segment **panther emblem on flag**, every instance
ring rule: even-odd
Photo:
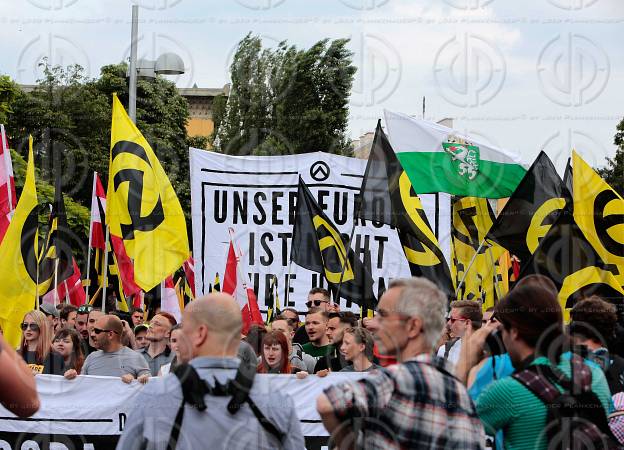
[[[474,180],[479,171],[479,147],[463,142],[447,142],[442,144],[444,151],[451,156],[451,160],[459,175],[463,177],[467,177],[470,181]]]

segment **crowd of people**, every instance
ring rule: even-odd
[[[621,324],[614,304],[595,296],[576,301],[566,325],[554,284],[546,278],[535,274],[523,279],[494,307],[483,311],[479,302],[462,300],[450,302],[435,284],[423,278],[394,279],[380,299],[374,317],[363,319],[333,303],[329,291],[316,287],[309,292],[304,313],[287,307],[267,326],[254,326],[243,337],[240,309],[230,295],[216,293],[190,303],[184,310],[181,324],[168,312],[157,311],[149,317],[141,308],[124,315],[117,312],[106,314],[88,305],[81,306],[44,304],[23,316],[21,344],[12,358],[24,360],[14,368],[22,377],[27,366],[33,374],[60,375],[71,381],[80,375],[114,376],[126,383],[137,382],[147,384],[135,401],[142,406],[133,410],[117,448],[126,449],[172,447],[179,448],[225,448],[224,436],[247,448],[303,448],[304,444],[296,408],[296,400],[279,392],[246,391],[235,414],[229,411],[230,399],[238,399],[235,387],[257,374],[294,374],[296,378],[325,377],[334,372],[362,372],[361,378],[328,386],[317,400],[317,409],[330,436],[330,446],[341,448],[489,448],[532,449],[566,448],[558,444],[567,419],[569,439],[590,442],[593,448],[617,448],[624,443],[624,367]],[[29,415],[39,406],[25,386],[31,406],[15,413]],[[211,407],[202,409],[203,395],[212,395]],[[3,345],[0,358],[11,356],[12,350]],[[195,377],[205,383],[186,386]],[[154,420],[164,425],[162,430],[152,426]]]

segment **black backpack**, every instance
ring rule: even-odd
[[[174,450],[178,443],[186,403],[203,412],[207,407],[204,399],[204,395],[223,396],[232,396],[227,406],[227,412],[232,415],[236,414],[246,402],[266,432],[275,437],[282,444],[286,435],[281,431],[268,419],[264,415],[249,395],[255,375],[255,366],[241,364],[234,379],[222,384],[215,380],[215,385],[211,386],[204,380],[200,378],[196,370],[190,364],[182,364],[175,367],[172,371],[180,381],[184,398],[178,410],[167,445],[166,450]],[[149,442],[143,441],[142,449],[148,449]]]
[[[571,362],[572,370],[570,379],[559,368],[548,365],[533,365],[512,375],[519,382],[539,398],[547,406],[547,414],[545,430],[548,442],[547,450],[602,450],[623,449],[621,445],[613,435],[609,428],[606,413],[597,395],[591,390],[592,374],[589,368],[578,355],[573,355]],[[562,387],[562,392],[555,385]]]

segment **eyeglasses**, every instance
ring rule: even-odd
[[[455,323],[457,321],[466,321],[470,319],[462,318],[457,318],[449,317],[448,319],[451,323]]]
[[[118,333],[114,330],[110,330],[95,328],[94,326],[93,330],[95,334],[99,334],[103,332],[112,332],[117,334]]]
[[[40,331],[40,328],[38,324],[34,323],[27,323],[23,322],[25,323],[21,323],[20,328],[21,326],[21,330],[25,331],[26,330],[29,328],[33,331]]]
[[[90,305],[82,305],[77,309],[77,313],[80,314],[86,314],[92,311],[93,309],[94,308]]]
[[[318,307],[323,303],[328,303],[328,301],[326,300],[320,300],[314,299],[316,300],[308,301],[307,300],[306,305],[308,308],[312,307],[312,304],[314,304],[314,306]]]

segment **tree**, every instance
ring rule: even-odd
[[[12,112],[11,106],[19,92],[19,88],[14,81],[12,81],[10,77],[5,75],[0,75],[0,124],[5,124],[8,118],[8,114]]]
[[[76,65],[67,67],[51,66],[43,63],[43,75],[31,93],[17,89],[12,96],[3,94],[11,85],[10,79],[0,78],[0,113],[7,111],[7,132],[10,142],[15,150],[14,163],[18,192],[22,185],[28,148],[28,135],[32,133],[34,141],[37,187],[42,206],[40,221],[45,232],[48,212],[46,204],[52,201],[54,193],[53,181],[55,173],[61,173],[69,226],[76,237],[80,236],[84,242],[71,243],[80,260],[87,242],[92,189],[92,171],[99,172],[106,187],[109,163],[112,93],[116,92],[123,104],[127,104],[128,92],[125,64],[102,66],[100,77],[96,79],[85,78],[82,67]],[[137,125],[151,145],[172,182],[188,220],[190,220],[190,187],[188,161],[188,147],[190,143],[196,146],[205,144],[206,139],[188,137],[185,126],[189,116],[186,99],[179,95],[174,83],[158,77],[154,79],[139,79],[137,89]],[[60,172],[53,165],[53,155],[58,151],[62,156]]]
[[[352,64],[352,53],[346,47],[349,41],[345,39],[320,41],[307,50],[299,50],[282,42],[273,50],[262,49],[261,38],[247,35],[239,44],[230,69],[232,84],[230,94],[223,108],[223,100],[215,101],[214,117],[215,125],[214,144],[216,149],[225,153],[244,154],[269,154],[302,153],[321,150],[333,153],[344,154],[350,150],[346,133],[348,114],[348,100],[356,69]]]
[[[622,196],[624,197],[624,118],[617,126],[617,131],[614,138],[614,144],[618,146],[614,158],[606,158],[607,167],[596,170],[610,185],[614,189]]]

